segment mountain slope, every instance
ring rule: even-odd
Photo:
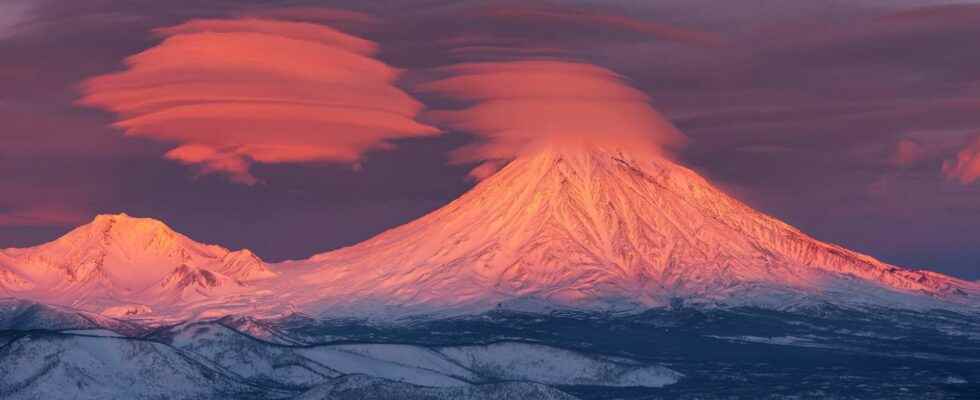
[[[316,256],[298,268],[300,281],[319,289],[317,298],[304,297],[302,290],[290,300],[316,308],[364,304],[429,308],[486,308],[509,302],[542,302],[564,306],[603,307],[661,306],[683,299],[688,302],[775,305],[814,300],[881,303],[906,305],[952,303],[976,305],[980,290],[976,284],[931,272],[903,269],[813,238],[724,194],[694,172],[662,157],[635,157],[624,151],[592,147],[547,148],[520,158],[450,204],[409,224],[390,230],[360,244]]]
[[[123,334],[137,335],[142,332],[142,328],[138,325],[97,314],[80,311],[69,308],[43,304],[27,300],[7,299],[0,299],[0,331],[21,331],[44,330],[62,331],[73,330],[108,330]]]
[[[118,317],[162,317],[172,320],[240,314],[258,316],[286,315],[297,311],[313,315],[350,316],[475,313],[498,307],[538,310],[569,307],[593,310],[630,310],[679,304],[708,305],[743,305],[783,308],[827,303],[912,308],[980,309],[980,285],[929,271],[904,269],[815,239],[724,194],[694,172],[662,157],[597,147],[551,147],[522,156],[450,204],[415,221],[390,230],[358,245],[270,267],[248,250],[230,251],[219,246],[199,244],[155,220],[118,215],[102,216],[52,242],[31,248],[0,250],[0,294],[77,307]]]
[[[498,342],[489,345],[433,347],[405,344],[359,343],[290,346],[264,342],[216,322],[191,322],[161,329],[146,339],[161,341],[178,349],[202,358],[202,362],[218,366],[221,370],[257,385],[293,389],[308,389],[331,379],[350,374],[363,374],[418,385],[434,387],[451,387],[498,382],[528,381],[561,386],[661,387],[677,383],[684,375],[667,368],[618,357],[609,357],[566,350],[534,343]]]
[[[278,275],[248,250],[232,251],[219,246],[200,244],[174,231],[160,221],[120,215],[99,215],[90,223],[77,228],[58,239],[35,247],[0,250],[0,285],[12,295],[92,308],[120,306],[128,302],[145,303],[192,301],[248,290],[248,282],[274,277]]]
[[[256,388],[239,382],[187,357],[174,349],[159,343],[136,339],[43,333],[29,333],[0,348],[0,399],[163,399],[258,398],[252,394],[260,391]]]

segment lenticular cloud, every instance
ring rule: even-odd
[[[648,95],[628,85],[623,77],[607,69],[589,64],[557,61],[516,61],[460,64],[446,69],[452,76],[422,86],[423,90],[473,102],[473,106],[460,110],[430,112],[430,118],[445,126],[479,135],[483,141],[460,149],[454,155],[454,162],[484,161],[470,173],[474,178],[481,179],[493,173],[497,166],[531,148],[542,145],[571,145],[586,144],[626,146],[635,151],[642,150],[663,153],[683,144],[686,138],[648,104]]]
[[[129,134],[177,144],[165,157],[180,163],[197,166],[202,173],[221,173],[240,183],[252,184],[257,181],[249,171],[251,163],[358,162],[367,150],[391,147],[391,140],[438,134],[438,129],[414,121],[423,105],[393,84],[402,72],[373,58],[377,44],[318,24],[247,18],[228,20],[196,20],[156,31],[165,38],[161,44],[126,59],[127,70],[84,81],[81,103],[115,112],[120,117],[116,125]]]

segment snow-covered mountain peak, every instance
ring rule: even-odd
[[[152,218],[138,218],[122,214],[98,215],[92,221],[73,230],[56,240],[37,247],[51,253],[66,252],[95,252],[116,251],[129,253],[133,256],[157,255],[185,259],[192,257],[191,251],[201,252],[205,254],[216,254],[228,251],[218,246],[199,244],[173,230],[163,222]]]
[[[926,308],[935,307],[980,308],[980,285],[932,272],[901,268],[814,238],[723,193],[700,175],[661,155],[618,148],[569,145],[538,148],[521,156],[453,202],[417,220],[382,233],[360,244],[271,268],[249,250],[231,251],[219,246],[198,243],[156,220],[106,214],[54,241],[33,248],[0,250],[0,290],[19,296],[78,306],[94,311],[190,316],[219,316],[234,312],[277,314],[291,312],[365,315],[471,313],[499,307],[540,310],[557,306],[590,309],[638,309],[678,304],[751,305],[777,308],[826,303]]]
[[[176,235],[177,233],[165,223],[157,219],[141,217],[134,217],[124,213],[116,214],[100,214],[94,217],[90,225],[95,229],[115,230],[132,233],[139,232],[150,234]]]
[[[820,298],[832,300],[842,291],[868,301],[903,301],[905,295],[924,295],[959,302],[980,291],[975,284],[935,273],[902,269],[831,244],[820,242],[773,218],[756,211],[719,190],[695,172],[661,156],[615,148],[566,146],[538,149],[515,160],[452,203],[417,220],[350,247],[318,255],[309,261],[315,265],[300,279],[311,284],[330,288],[319,293],[348,301],[355,295],[385,304],[470,308],[530,299],[565,305],[665,305],[680,299],[697,302],[780,303],[792,299]]]
[[[175,231],[161,221],[150,218],[137,218],[124,214],[98,215],[89,223],[76,228],[54,241],[30,248],[0,250],[0,264],[8,264],[5,281],[19,283],[5,285],[8,291],[33,297],[61,299],[76,305],[95,301],[117,306],[120,300],[135,302],[151,295],[156,296],[155,301],[165,299],[176,301],[187,300],[188,295],[195,297],[206,296],[220,288],[223,293],[234,287],[244,287],[247,282],[278,275],[249,250],[232,251],[220,246],[199,243]],[[15,277],[25,282],[16,282]]]
[[[92,222],[94,224],[113,224],[117,223],[144,224],[165,225],[163,222],[153,218],[137,217],[131,216],[124,212],[113,214],[99,214],[95,216]]]
[[[165,232],[176,233],[162,221],[152,218],[138,217],[134,217],[124,213],[116,214],[99,214],[88,224],[84,225],[92,228],[92,229],[111,230],[115,229],[119,230],[132,232],[141,231],[149,233],[158,233]]]
[[[229,252],[222,257],[221,263],[223,267],[222,271],[227,275],[235,277],[239,281],[245,282],[275,277],[279,274],[266,267],[265,263],[256,255],[251,251],[247,249]]]

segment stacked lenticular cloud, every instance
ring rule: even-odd
[[[258,180],[248,171],[252,163],[338,162],[355,164],[367,150],[390,147],[393,139],[434,135],[438,130],[413,120],[423,105],[394,85],[401,71],[371,57],[377,52],[377,44],[318,24],[246,18],[226,20],[197,20],[155,31],[165,39],[159,45],[126,59],[127,70],[90,79],[83,84],[83,104],[107,109],[120,116],[116,125],[129,134],[177,144],[165,157],[181,163],[197,166],[201,173],[222,173],[239,183],[253,184]]]

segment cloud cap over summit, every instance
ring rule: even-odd
[[[665,117],[651,107],[647,94],[630,86],[625,78],[608,69],[585,63],[548,60],[470,63],[456,65],[443,69],[451,76],[421,86],[423,90],[474,103],[465,109],[431,111],[425,115],[440,124],[479,136],[480,141],[457,150],[452,158],[458,162],[487,161],[470,173],[481,180],[503,161],[509,160],[530,149],[545,145],[608,144],[663,154],[683,145],[687,139]]]

